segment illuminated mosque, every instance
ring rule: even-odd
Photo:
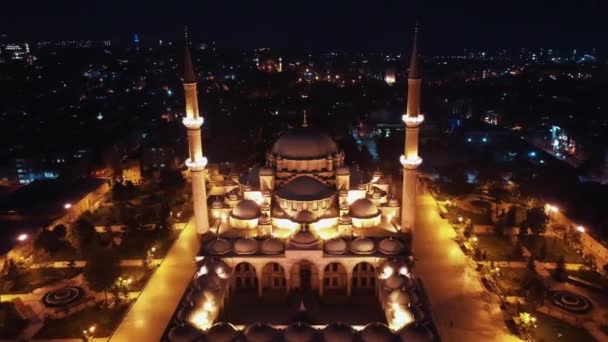
[[[416,277],[408,245],[415,225],[415,199],[418,180],[417,167],[422,161],[418,154],[418,128],[423,119],[419,111],[421,81],[417,47],[418,28],[416,27],[409,69],[407,110],[403,116],[406,132],[404,154],[400,159],[403,170],[403,191],[400,199],[390,197],[389,181],[378,171],[366,175],[345,165],[344,153],[329,136],[311,127],[304,111],[301,124],[282,134],[266,154],[266,165],[243,177],[235,173],[224,176],[221,196],[208,196],[205,188],[207,159],[203,156],[200,130],[203,120],[198,111],[195,75],[187,42],[185,52],[184,86],[186,101],[186,116],[183,121],[188,130],[190,158],[186,162],[191,174],[196,229],[201,238],[201,248],[197,258],[198,270],[164,336],[170,341],[434,341],[436,334],[423,299],[423,291]],[[328,319],[316,317],[325,309],[318,302],[329,296],[342,297],[344,310],[362,294],[373,299],[381,314],[377,321],[354,322],[348,317],[333,316]],[[236,306],[239,312],[247,310],[246,301],[257,303],[253,308],[266,308],[263,299],[274,295],[282,304],[281,310],[289,310],[289,301],[297,301],[293,313],[277,313],[283,317],[265,320],[272,312],[260,311],[257,322],[234,320],[228,308]]]

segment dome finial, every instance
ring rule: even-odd
[[[307,118],[307,113],[305,109],[303,112],[303,118],[302,127],[308,127]]]
[[[419,57],[418,48],[418,38],[420,26],[419,20],[417,20],[414,31],[414,36],[412,45],[412,49],[409,68],[408,79],[418,79],[421,77]]]

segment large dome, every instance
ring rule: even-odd
[[[326,199],[332,196],[335,192],[334,188],[329,187],[317,179],[307,176],[301,176],[292,180],[276,191],[276,195],[280,198],[288,200],[301,201],[309,201]]]
[[[271,151],[275,154],[281,156],[285,159],[300,160],[305,160],[326,158],[328,155],[332,155],[338,152],[337,146],[331,138],[325,134],[308,128],[296,128],[288,131],[278,138],[274,144]]]

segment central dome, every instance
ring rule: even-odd
[[[306,176],[301,176],[292,180],[275,192],[277,196],[282,199],[298,201],[309,201],[326,199],[330,197],[335,193],[334,189],[329,187],[320,181],[312,177]]]
[[[308,128],[296,128],[288,131],[278,138],[274,144],[271,151],[273,154],[280,155],[283,159],[300,160],[321,159],[337,153],[338,149],[336,144],[328,135]]]

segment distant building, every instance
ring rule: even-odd
[[[157,169],[167,168],[174,169],[178,167],[177,159],[176,154],[174,149],[169,147],[145,147],[142,149],[141,166],[141,172],[145,173],[152,170]]]

